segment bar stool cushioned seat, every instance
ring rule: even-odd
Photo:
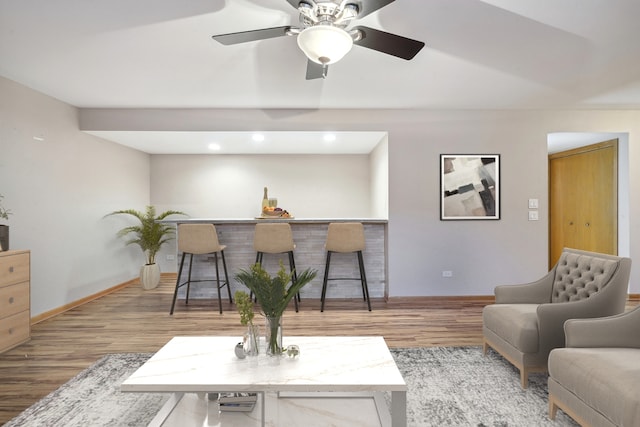
[[[362,252],[365,248],[365,242],[364,227],[362,223],[354,222],[345,222],[343,223],[330,223],[328,229],[325,247],[327,252],[324,278],[321,299],[321,311],[324,311],[325,300],[326,298],[327,284],[329,280],[360,280],[364,299],[367,303],[369,312],[371,307]],[[329,273],[331,257],[333,252],[338,253],[356,253],[359,267],[359,278],[350,277],[346,278],[329,278]]]
[[[293,282],[297,280],[294,255],[295,244],[293,240],[292,230],[289,223],[258,223],[255,228],[254,239],[254,248],[256,252],[256,263],[262,264],[264,254],[287,254]],[[296,313],[298,310],[298,302],[301,300],[299,292],[294,299]]]
[[[232,303],[231,291],[229,285],[228,275],[224,253],[225,245],[220,245],[214,224],[179,224],[177,241],[178,247],[178,251],[182,253],[170,314],[173,315],[179,288],[185,285],[187,286],[185,303],[188,304],[189,298],[190,284],[193,282],[199,282],[214,281],[213,279],[205,279],[191,280],[193,260],[193,255],[213,254],[215,266],[216,276],[215,280],[217,285],[219,312],[222,313],[221,288],[226,286],[230,303]],[[180,282],[186,254],[190,255],[188,277],[187,281]],[[219,253],[222,261],[224,275],[224,280],[221,284],[218,260]]]

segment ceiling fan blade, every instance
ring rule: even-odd
[[[230,45],[266,39],[284,36],[286,36],[291,27],[289,26],[280,26],[282,27],[277,27],[239,32],[212,36],[213,39],[225,45]]]
[[[357,30],[361,32],[361,39],[353,42],[354,44],[360,46],[378,51],[407,60],[411,59],[424,47],[425,43],[393,34],[363,26],[357,26],[352,29]]]
[[[289,4],[297,10],[301,1],[302,0],[287,0]]]
[[[327,74],[328,70],[328,66],[324,66],[308,59],[307,63],[306,80],[311,80],[321,78],[325,78]]]

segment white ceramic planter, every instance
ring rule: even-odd
[[[144,289],[148,290],[153,289],[157,287],[160,281],[160,270],[158,264],[151,264],[142,266],[140,272],[140,280],[142,285]]]

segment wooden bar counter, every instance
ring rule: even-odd
[[[320,298],[326,258],[326,252],[324,247],[329,222],[360,222],[364,224],[366,243],[366,248],[363,254],[369,290],[371,298],[382,298],[388,295],[387,272],[387,220],[379,219],[344,218],[340,219],[304,219],[294,218],[236,219],[191,218],[166,220],[159,222],[176,224],[187,223],[213,223],[216,227],[220,243],[226,245],[225,254],[232,291],[245,288],[233,279],[239,269],[247,269],[255,263],[256,253],[253,248],[253,238],[255,226],[258,222],[288,222],[291,226],[296,248],[294,252],[296,267],[299,272],[309,267],[318,271],[317,277],[302,289],[301,294],[302,298]],[[331,277],[357,277],[359,273],[356,254],[333,254],[331,261]],[[362,291],[359,281],[351,280],[345,281],[335,280],[330,282],[326,298],[362,298]],[[194,256],[193,278],[215,277],[213,256]],[[189,298],[217,298],[214,283],[205,282],[192,284]],[[263,267],[272,274],[277,271],[280,259],[288,270],[288,259],[286,254],[271,255],[266,253],[263,260]],[[179,297],[183,298],[186,289],[182,288]],[[188,267],[185,262],[184,278]],[[181,253],[175,258],[179,261]]]

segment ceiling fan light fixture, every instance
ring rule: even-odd
[[[342,59],[351,49],[353,45],[353,39],[345,30],[331,25],[318,25],[306,28],[299,33],[297,37],[297,42],[299,47],[311,61],[324,65],[330,65]]]

